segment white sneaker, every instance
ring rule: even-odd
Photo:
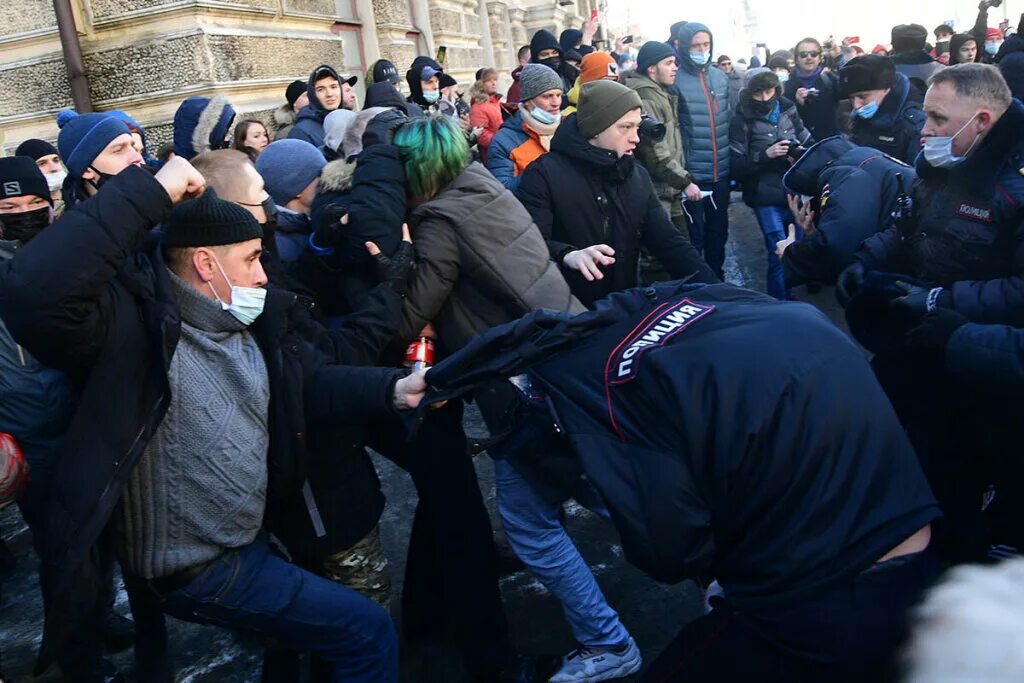
[[[592,683],[619,678],[635,673],[642,667],[642,656],[632,637],[630,637],[628,643],[620,648],[582,648],[575,650],[564,657],[560,670],[549,679],[549,683]]]

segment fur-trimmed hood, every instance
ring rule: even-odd
[[[328,163],[321,172],[317,188],[318,194],[324,194],[332,192],[346,192],[351,189],[355,170],[357,165],[355,160],[338,159]]]
[[[218,94],[211,98],[192,96],[183,101],[176,111],[173,122],[173,132],[174,154],[188,160],[201,153],[211,149],[219,149],[225,146],[224,142],[236,114],[235,110],[223,94]]]
[[[296,118],[296,114],[291,104],[286,103],[273,111],[273,120],[278,129],[288,126],[294,125]]]

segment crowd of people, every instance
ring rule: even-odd
[[[736,61],[716,52],[712,28],[695,20],[675,23],[667,42],[621,37],[610,52],[595,48],[596,22],[556,35],[540,29],[521,50],[505,97],[495,69],[483,66],[466,92],[439,61],[418,55],[405,72],[384,58],[356,76],[323,64],[289,85],[272,121],[241,117],[224,95],[187,97],[174,114],[172,143],[153,151],[143,128],[126,112],[59,113],[57,143],[27,139],[0,165],[0,506],[17,503],[32,535],[46,617],[37,671],[53,666],[76,683],[125,680],[103,651],[134,647],[137,681],[173,681],[164,616],[251,633],[264,642],[263,681],[398,681],[399,639],[389,608],[400,600],[402,645],[437,640],[473,681],[597,682],[638,673],[642,652],[563,526],[562,505],[571,498],[615,524],[628,560],[662,582],[697,581],[707,608],[646,665],[643,681],[899,681],[914,611],[947,566],[1003,559],[1024,548],[1019,406],[1024,368],[1024,28],[988,28],[986,0],[969,32],[902,24],[868,54],[856,40],[803,38],[792,49]],[[508,548],[559,602],[579,647],[564,655],[521,654],[511,641],[499,584],[501,560],[471,456],[484,447],[494,462],[497,507]],[[920,612],[925,625],[913,638],[910,681],[958,670],[962,680],[1015,680],[1020,664],[984,662],[965,646],[984,636],[984,615],[948,623],[959,593],[951,586]],[[385,502],[370,448],[408,472],[418,494],[401,597],[394,597],[379,528]],[[732,192],[752,209],[765,240],[766,295],[723,282]],[[798,286],[835,288],[855,342],[793,293]],[[463,407],[475,402],[491,434],[484,444],[470,443],[463,428]],[[117,568],[130,600],[131,620],[113,610]],[[1020,569],[999,569],[991,590],[1004,587]]]

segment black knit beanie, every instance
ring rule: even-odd
[[[260,225],[252,214],[237,204],[220,199],[212,188],[207,187],[201,196],[177,205],[163,225],[164,231],[163,244],[167,247],[207,247],[240,243],[254,239],[262,239],[263,233]]]

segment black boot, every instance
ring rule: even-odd
[[[121,615],[112,609],[108,609],[103,615],[101,625],[103,647],[108,652],[119,652],[127,649],[134,644],[135,636],[135,625],[132,620]]]

